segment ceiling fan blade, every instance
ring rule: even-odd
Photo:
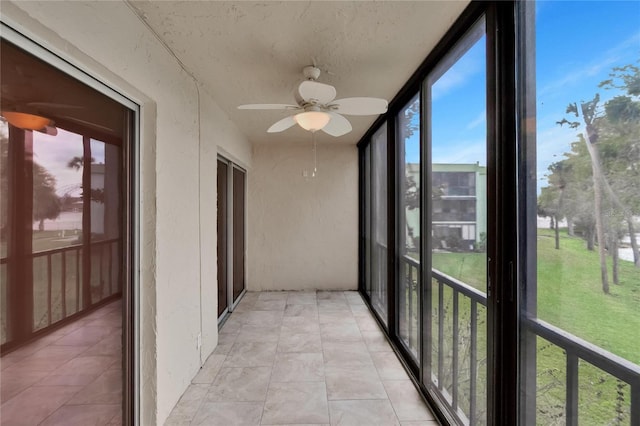
[[[83,109],[84,107],[82,106],[66,104],[57,103],[53,102],[29,102],[25,104],[25,105],[33,107],[56,108],[63,109]]]
[[[352,127],[349,121],[344,117],[339,114],[332,112],[327,112],[331,117],[329,122],[322,130],[326,133],[332,136],[337,137],[341,136],[348,133],[352,131]]]
[[[336,91],[333,86],[313,81],[303,81],[300,85],[298,89],[299,94],[304,101],[308,102],[312,102],[314,101],[319,104],[326,104],[335,99]]]
[[[38,132],[52,136],[57,136],[58,132],[57,127],[50,125],[48,125],[43,128],[44,129],[37,130]]]
[[[112,128],[95,123],[70,116],[64,116],[63,118],[74,122],[103,130],[109,132],[115,132]]]
[[[329,107],[337,107],[333,111],[347,115],[378,115],[387,112],[388,103],[385,99],[366,97],[354,97],[350,98],[347,98],[335,100]]]
[[[289,116],[273,124],[267,131],[268,133],[272,133],[281,132],[295,125],[296,123],[293,116]]]
[[[244,105],[237,106],[238,109],[251,110],[293,110],[300,109],[300,107],[296,105],[282,104],[248,104]]]

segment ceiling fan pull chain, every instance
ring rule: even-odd
[[[316,131],[312,132],[313,156],[313,162],[314,170],[313,168],[312,178],[315,178],[317,174],[317,147],[315,135]]]

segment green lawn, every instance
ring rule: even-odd
[[[640,365],[640,269],[635,268],[631,262],[620,260],[620,285],[610,284],[610,295],[605,295],[601,289],[598,253],[587,251],[583,239],[568,236],[565,232],[561,235],[560,250],[555,250],[552,230],[538,229],[538,274],[537,281],[538,317],[581,338],[635,363]],[[579,365],[579,416],[581,425],[618,424],[617,417],[621,418],[621,424],[628,424],[629,400],[629,387],[582,360]],[[538,337],[536,362],[537,380],[537,424],[564,424],[565,372],[566,357],[561,349]],[[434,268],[485,292],[486,258],[484,253],[434,253],[432,259]],[[468,314],[461,304],[461,319],[468,318]],[[445,310],[450,304],[450,297],[445,297]],[[484,340],[480,334],[479,341]]]

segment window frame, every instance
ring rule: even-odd
[[[519,317],[517,284],[519,280],[518,250],[522,242],[520,236],[513,238],[513,231],[520,223],[517,199],[519,187],[518,163],[519,145],[515,143],[518,118],[516,84],[516,1],[503,2],[472,2],[464,11],[396,96],[390,101],[387,113],[381,115],[358,143],[359,152],[361,193],[366,184],[364,151],[372,136],[386,122],[388,126],[388,177],[395,177],[396,151],[395,119],[398,114],[416,93],[420,93],[420,128],[425,130],[430,124],[425,119],[425,110],[429,108],[426,78],[484,14],[486,20],[487,54],[487,217],[494,219],[487,222],[487,235],[494,235],[487,247],[488,264],[487,355],[487,424],[516,424],[518,417],[518,361]],[[398,241],[395,212],[396,182],[389,180],[389,246],[395,249],[388,254],[389,276],[389,305],[388,328],[382,327],[413,381],[434,411],[438,420],[446,424],[456,424],[453,414],[447,412],[427,390],[421,379],[427,374],[428,364],[422,361],[417,365],[412,363],[400,341],[396,327],[396,306],[399,298],[396,293],[397,265],[396,245]],[[421,236],[430,228],[430,213],[424,202],[430,178],[423,170],[430,159],[430,149],[426,133],[421,131]],[[362,223],[366,213],[363,195],[360,206],[359,288],[371,310],[371,301],[366,294],[366,267],[364,245],[367,230]],[[421,282],[429,278],[431,269],[430,258],[424,254],[431,252],[431,238],[423,238],[421,244]],[[421,297],[420,325],[431,316],[429,295],[423,288]],[[421,330],[422,353],[432,345],[428,326]],[[382,326],[383,322],[373,310],[374,316]]]
[[[21,49],[92,89],[124,106],[130,111],[126,121],[126,129],[127,141],[123,140],[122,155],[122,185],[124,189],[122,200],[124,213],[122,219],[123,253],[123,287],[122,291],[123,315],[123,362],[125,370],[123,381],[123,424],[138,424],[141,418],[140,397],[141,382],[140,377],[140,340],[141,333],[140,302],[140,222],[141,190],[140,157],[141,106],[136,102],[94,76],[48,49],[34,37],[30,36],[21,26],[2,17],[0,21],[0,37]]]

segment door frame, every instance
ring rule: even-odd
[[[217,161],[221,161],[227,165],[227,183],[226,187],[227,195],[226,217],[227,233],[227,242],[226,247],[227,255],[226,262],[227,270],[226,283],[227,307],[218,318],[218,323],[220,327],[228,315],[232,313],[246,292],[246,285],[247,265],[245,261],[243,266],[244,270],[245,282],[244,288],[234,302],[233,298],[233,261],[234,239],[233,233],[234,219],[233,198],[234,192],[233,171],[238,170],[245,174],[243,194],[245,206],[242,219],[244,223],[244,236],[245,258],[246,260],[247,235],[246,231],[247,227],[247,210],[246,206],[247,194],[247,170],[220,154],[218,154]]]
[[[11,22],[3,15],[0,25],[2,38],[81,83],[124,106],[130,110],[127,122],[127,133],[123,142],[123,166],[122,198],[124,206],[122,254],[123,258],[122,308],[123,318],[123,350],[122,354],[123,370],[123,406],[122,419],[124,425],[139,424],[141,419],[140,404],[140,337],[141,333],[140,308],[140,210],[141,201],[140,182],[140,130],[141,106],[121,93],[125,93],[108,85],[73,63],[59,56],[20,30],[21,26]]]

